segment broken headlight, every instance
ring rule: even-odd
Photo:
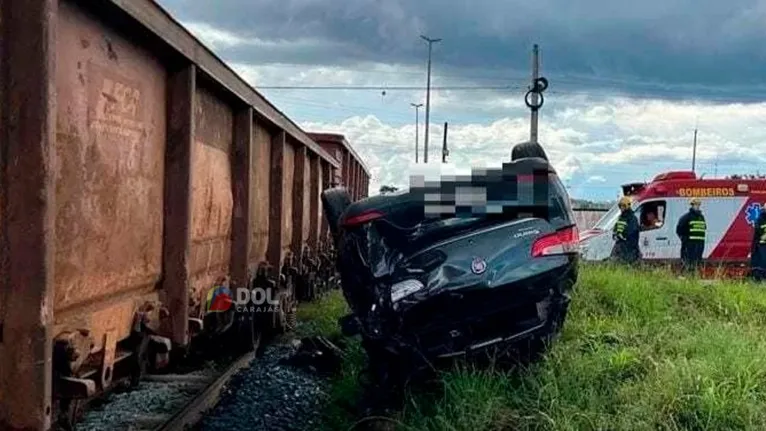
[[[423,283],[415,279],[409,279],[394,284],[391,288],[391,299],[394,303],[400,300],[405,297],[410,295],[420,290],[424,287]]]

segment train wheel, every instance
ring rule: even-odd
[[[295,299],[294,289],[292,287],[292,283],[288,283],[288,288],[284,289],[279,292],[279,308],[278,312],[274,313],[275,320],[274,323],[274,328],[280,333],[284,333],[292,331],[297,326],[297,303]]]
[[[85,402],[84,400],[70,399],[60,399],[58,403],[56,423],[56,429],[63,431],[74,431],[76,428],[76,424],[83,418]]]
[[[149,346],[150,340],[149,336],[144,333],[135,333],[133,336],[133,354],[130,359],[130,368],[131,366],[129,382],[131,388],[136,388],[145,374],[150,363],[149,354]]]
[[[259,349],[263,335],[260,322],[254,312],[245,312],[239,314],[237,318],[237,344],[244,352],[256,351]]]

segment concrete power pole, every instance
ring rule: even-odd
[[[532,88],[536,87],[539,76],[539,47],[536,43],[533,47],[532,64]],[[534,109],[531,113],[530,130],[530,142],[534,143],[538,143],[538,110]],[[531,95],[532,99],[531,103],[536,107],[538,103],[538,93],[534,91]]]
[[[697,135],[698,131],[696,127],[695,128],[694,132],[693,145],[693,151],[692,168],[692,172],[696,173],[696,159],[697,139]]]
[[[419,161],[419,108],[423,106],[422,102],[419,104],[411,103],[410,105],[415,108],[416,115],[415,128],[415,163],[417,164]]]
[[[431,56],[433,43],[439,42],[443,39],[438,38],[432,39],[421,34],[421,38],[425,40],[428,44],[428,54],[427,77],[426,105],[425,120],[425,130],[424,153],[424,163],[428,164],[428,162],[429,127],[430,115],[430,94],[431,72]]]
[[[449,152],[447,144],[447,140],[448,122],[445,122],[444,125],[443,139],[442,158],[442,163],[447,163],[447,157],[449,154]]]

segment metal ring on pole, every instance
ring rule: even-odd
[[[537,111],[543,106],[544,102],[544,97],[542,93],[547,89],[549,84],[547,79],[543,77],[540,77],[535,80],[531,89],[529,89],[525,96],[525,103],[528,108],[533,112]],[[534,104],[530,101],[530,97],[534,92],[539,98],[536,104]]]
[[[538,93],[542,93],[543,92],[547,89],[549,84],[547,79],[543,77],[538,77],[535,81],[533,90]]]
[[[544,98],[542,93],[538,93],[533,90],[535,89],[531,89],[526,93],[525,98],[525,103],[528,108],[534,112],[537,111],[543,106],[544,102]],[[537,93],[537,94],[539,98],[536,105],[533,105],[530,101],[530,95],[533,93]]]

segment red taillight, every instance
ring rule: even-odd
[[[343,225],[347,227],[350,227],[366,223],[379,218],[383,217],[383,213],[376,211],[368,211],[346,219],[344,220]]]
[[[535,241],[532,247],[532,257],[538,257],[575,253],[578,251],[579,235],[576,225],[542,237]]]

